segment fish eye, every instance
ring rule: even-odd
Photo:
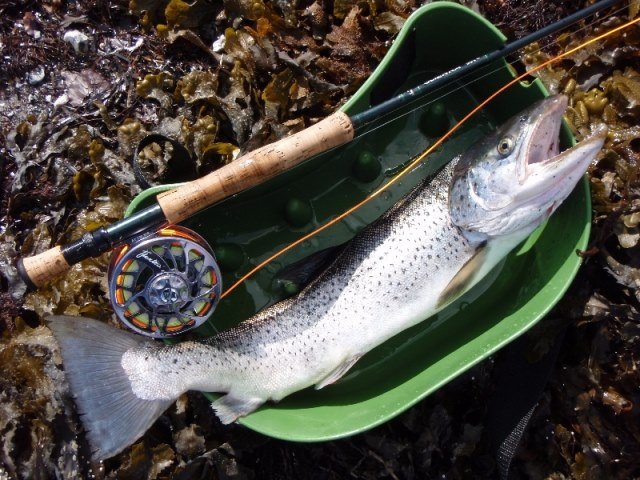
[[[509,154],[513,151],[515,144],[514,140],[511,136],[507,136],[499,140],[497,146],[497,150],[500,155],[505,156]]]

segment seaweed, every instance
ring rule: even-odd
[[[1,474],[17,478],[211,478],[308,478],[487,478],[497,475],[485,433],[486,399],[493,388],[493,359],[479,365],[390,423],[353,438],[313,446],[274,441],[238,427],[221,427],[211,414],[209,403],[199,395],[184,395],[137,444],[101,465],[90,465],[88,448],[65,383],[56,346],[42,321],[50,313],[85,315],[113,322],[106,291],[107,255],[86,261],[42,290],[26,294],[15,280],[14,260],[79,236],[85,229],[116,221],[139,189],[131,163],[141,140],[156,132],[184,145],[201,175],[235,159],[241,151],[251,150],[307,126],[335,110],[371,73],[409,14],[419,5],[413,0],[270,1],[264,0],[135,0],[110,2],[8,1],[0,5],[2,68],[0,72],[0,187],[4,193],[0,205],[0,294],[2,375],[0,381]],[[594,215],[591,248],[582,253],[586,262],[572,289],[540,329],[531,334],[531,356],[545,350],[558,327],[569,326],[559,363],[536,411],[513,467],[521,478],[634,478],[640,475],[639,381],[640,315],[640,97],[640,29],[636,27],[575,54],[537,74],[550,90],[570,95],[569,121],[579,139],[603,122],[610,128],[606,148],[589,170]],[[486,15],[513,39],[586,5],[587,1],[478,0],[462,2]],[[522,60],[526,69],[602,30],[639,14],[640,1],[632,0],[624,11],[603,20],[602,26],[582,24],[550,41],[529,47]],[[142,155],[161,173],[169,150],[166,145],[150,146]],[[77,53],[63,37],[74,29],[86,36],[86,50]]]

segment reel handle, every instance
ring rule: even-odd
[[[261,183],[291,168],[312,156],[349,142],[354,136],[354,126],[345,112],[336,112],[314,125],[297,133],[248,153],[222,168],[203,177],[187,183],[173,190],[159,194],[156,199],[170,224],[178,223],[220,200]]]
[[[17,263],[18,274],[31,289],[40,287],[66,271],[73,265],[85,259],[99,255],[126,241],[163,223],[177,224],[205,208],[227,197],[259,184],[289,169],[315,155],[349,142],[354,136],[354,127],[348,115],[343,112],[336,112],[312,126],[299,132],[246,154],[233,162],[201,178],[187,183],[177,188],[158,195],[156,204],[111,225],[87,232],[78,240],[66,245],[58,246],[37,255],[21,259]]]

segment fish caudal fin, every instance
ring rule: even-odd
[[[129,380],[121,364],[122,356],[128,350],[150,342],[137,335],[115,329],[101,322],[83,317],[54,316],[47,319],[48,324],[59,344],[67,380],[79,411],[95,460],[102,460],[117,454],[140,437],[173,402],[172,400],[142,400],[133,393]]]

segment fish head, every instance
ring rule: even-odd
[[[555,211],[583,176],[591,162],[602,147],[606,136],[606,128],[602,127],[574,147],[559,153],[559,136],[563,114],[567,106],[567,97],[557,94],[537,102],[508,121],[504,125],[462,154],[456,163],[449,191],[449,212],[452,222],[464,231],[473,234],[477,234],[484,239],[516,234],[526,235],[531,232]]]

